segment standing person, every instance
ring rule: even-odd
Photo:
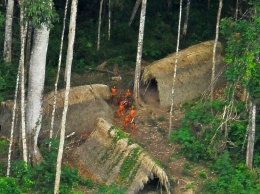
[[[116,86],[113,86],[110,91],[111,92],[110,97],[110,98],[113,103],[113,99],[115,98],[117,91],[117,90]]]
[[[130,120],[134,119],[135,117],[136,112],[133,105],[130,109],[129,116],[130,116]]]
[[[131,132],[133,136],[134,134],[135,129],[136,125],[135,122],[131,122]]]
[[[124,103],[122,102],[120,102],[120,104],[118,108],[118,115],[120,118],[123,114],[124,108]]]
[[[128,125],[130,121],[130,119],[129,115],[127,115],[124,120],[124,130],[126,130]]]
[[[125,96],[128,100],[131,96],[131,94],[130,89],[127,89],[126,94],[125,92]]]

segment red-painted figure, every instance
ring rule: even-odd
[[[128,125],[130,121],[130,118],[128,114],[124,119],[124,130],[126,130]]]
[[[118,108],[118,115],[120,118],[123,114],[124,109],[124,105],[123,102],[120,102],[120,104]]]
[[[128,100],[131,96],[131,93],[129,89],[128,89],[125,94],[125,96]]]
[[[111,88],[111,92],[110,99],[113,100],[116,95],[117,90],[116,86],[114,86]]]
[[[133,105],[130,109],[129,116],[130,116],[130,120],[134,119],[135,117],[136,112]]]

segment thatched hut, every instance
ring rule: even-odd
[[[186,100],[190,100],[200,95],[209,88],[211,81],[212,69],[213,51],[214,41],[208,41],[190,47],[186,49],[179,52],[177,74],[175,85],[174,104],[182,102]],[[147,84],[152,80],[156,80],[159,93],[160,106],[167,106],[171,105],[173,80],[174,70],[175,65],[176,53],[174,53],[164,58],[154,62],[149,65],[150,66],[145,67],[142,76],[142,83]],[[221,43],[218,43],[216,51],[216,77],[223,69],[223,64],[222,50]],[[216,86],[223,84],[223,75],[220,82],[218,79]]]
[[[113,183],[116,183],[126,189],[126,194],[134,194],[143,189],[145,185],[149,183],[152,179],[157,178],[165,193],[170,194],[170,185],[168,177],[164,170],[156,163],[154,159],[138,145],[133,142],[129,136],[125,134],[122,130],[110,124],[102,118],[98,118],[96,121],[95,129],[88,138],[85,143],[76,149],[76,155],[80,163],[85,165],[90,173],[98,180],[109,185]]]
[[[74,87],[70,89],[69,102],[69,107],[67,115],[66,129],[66,133],[69,134],[73,132],[77,134],[82,133],[91,133],[93,129],[94,125],[95,118],[99,117],[103,117],[109,121],[113,121],[114,112],[113,111],[106,101],[110,98],[110,93],[108,85],[98,84],[94,84],[92,85],[86,85],[82,86]],[[43,111],[42,128],[41,132],[40,137],[48,137],[50,127],[51,123],[51,118],[53,106],[53,102],[54,92],[51,92],[43,96]],[[0,108],[0,123],[2,126],[2,134],[9,136],[10,132],[12,116],[13,101],[8,101],[6,102],[2,102]],[[60,127],[61,121],[64,102],[64,98],[65,90],[63,89],[58,91],[57,96],[56,110],[54,126],[54,131],[55,137]],[[19,133],[15,133],[15,137],[19,135]],[[19,125],[19,121],[16,121],[17,125]],[[16,125],[16,130],[20,129]]]

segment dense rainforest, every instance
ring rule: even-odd
[[[223,1],[221,12],[219,29],[217,25],[217,18],[222,0],[202,0],[198,1],[190,0],[147,0],[146,5],[145,23],[142,50],[142,60],[150,63],[160,59],[176,51],[179,33],[179,50],[206,41],[216,39],[216,33],[224,49],[224,60],[226,64],[225,76],[227,80],[227,85],[220,99],[197,99],[183,103],[181,107],[184,117],[180,120],[181,126],[177,129],[172,130],[169,136],[165,136],[165,140],[179,145],[181,151],[178,157],[186,157],[191,163],[200,163],[215,173],[214,179],[207,179],[208,175],[203,171],[197,172],[204,181],[196,193],[260,193],[260,142],[259,128],[260,71],[259,50],[260,32],[260,0],[235,0]],[[0,64],[0,102],[15,99],[17,84],[17,77],[24,68],[25,86],[20,85],[18,97],[23,95],[22,88],[25,87],[25,98],[31,95],[30,73],[29,68],[35,63],[32,59],[33,54],[32,49],[28,44],[36,44],[37,40],[47,39],[47,48],[46,59],[41,59],[41,52],[38,56],[46,71],[42,92],[46,93],[53,90],[59,60],[61,36],[63,31],[63,20],[65,24],[63,57],[61,61],[61,73],[67,72],[67,52],[65,48],[70,47],[72,27],[68,27],[72,20],[74,0],[68,2],[68,16],[64,19],[66,0],[29,0],[7,1],[1,0],[0,5],[0,28],[2,32],[6,30],[8,3],[13,2],[11,54],[8,60],[5,50],[7,40],[3,32],[0,36],[0,49],[1,53]],[[136,67],[139,27],[141,18],[140,11],[144,0],[102,0],[98,1],[86,0],[79,0],[77,6],[74,47],[71,68],[72,74],[83,74],[95,71],[96,67],[106,61],[107,68],[116,64],[121,70],[134,72]],[[59,140],[47,139],[45,144],[50,146],[39,147],[44,159],[40,163],[34,162],[33,155],[28,154],[32,159],[27,162],[24,149],[21,142],[12,152],[13,161],[9,165],[7,155],[10,154],[10,139],[2,136],[0,130],[0,193],[85,193],[77,187],[85,186],[98,193],[125,193],[125,189],[113,184],[108,186],[96,184],[94,180],[81,178],[78,174],[76,169],[72,169],[66,166],[62,168],[59,191],[55,191],[54,187],[57,159],[59,144]],[[68,86],[68,78],[61,74],[58,88],[64,88]],[[26,45],[24,63],[21,69],[21,47]],[[22,25],[27,29],[25,44],[21,35]],[[37,39],[38,38],[49,30],[49,38]],[[182,7],[182,19],[178,30],[180,7]],[[184,174],[191,166],[186,165]],[[6,168],[11,167],[6,177]],[[193,189],[195,185],[189,185],[189,189]],[[33,130],[33,137],[38,136]],[[26,138],[21,135],[20,141]],[[22,10],[24,18],[21,22]],[[39,125],[37,117],[36,129]],[[25,109],[25,118],[28,113]],[[139,6],[134,10],[139,1]]]

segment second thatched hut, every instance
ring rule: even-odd
[[[208,89],[209,89],[211,83],[213,52],[214,41],[208,41],[189,47],[186,49],[179,52],[178,63],[177,75],[175,84],[174,103],[175,104],[190,100],[200,95]],[[164,58],[154,62],[148,66],[144,68],[142,76],[142,82],[147,85],[152,80],[156,80],[159,94],[160,105],[166,107],[171,105],[173,80],[174,70],[175,65],[176,53],[174,53]],[[216,87],[223,85],[224,79],[222,75],[224,66],[222,54],[222,50],[221,43],[217,43],[216,56],[215,60],[216,62],[215,76],[217,76],[216,81]]]

